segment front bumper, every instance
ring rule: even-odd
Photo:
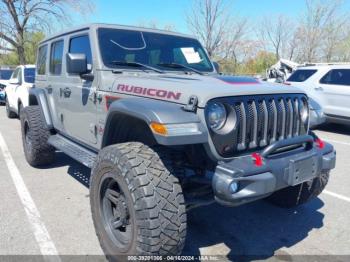
[[[291,139],[278,142],[264,150],[261,154],[263,157],[263,166],[256,166],[254,160],[250,155],[237,158],[229,162],[220,162],[216,168],[212,182],[213,189],[217,202],[225,205],[236,206],[264,198],[276,191],[289,186],[293,186],[310,180],[334,168],[336,160],[336,153],[332,145],[325,143],[323,148],[318,147],[314,141],[314,137],[310,136],[306,136],[296,139]],[[306,145],[293,150],[280,153],[275,153],[284,146],[299,145]],[[236,183],[238,190],[233,192],[231,187],[232,183]]]

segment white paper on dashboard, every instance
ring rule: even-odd
[[[187,62],[187,63],[191,64],[196,63],[200,63],[202,61],[198,52],[195,51],[194,48],[190,47],[188,48],[181,48],[181,50]]]

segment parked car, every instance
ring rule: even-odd
[[[350,64],[317,64],[315,65],[306,66],[298,68],[287,80],[287,83],[300,88],[307,92],[308,96],[321,106],[323,112],[320,111],[320,114],[324,114],[327,122],[333,122],[346,124],[350,124],[350,109],[349,105],[350,97]],[[318,113],[317,111],[312,113]]]
[[[29,105],[29,90],[33,87],[35,78],[35,65],[21,65],[16,68],[12,74],[8,84],[6,87],[6,98],[5,96],[7,116],[10,118],[14,118],[19,116],[21,109]]]
[[[124,257],[128,255],[179,255],[184,247],[186,234],[186,210],[209,204],[215,200],[223,205],[236,206],[267,197],[269,201],[283,207],[294,207],[309,201],[321,193],[327,183],[330,170],[334,168],[336,155],[332,145],[324,142],[309,130],[309,108],[307,96],[299,89],[292,86],[264,83],[248,77],[223,76],[218,73],[198,40],[190,36],[167,31],[103,24],[94,24],[83,27],[75,28],[48,38],[39,44],[35,88],[30,90],[30,106],[24,108],[20,116],[24,152],[28,163],[34,167],[53,163],[56,149],[66,154],[92,169],[89,188],[93,222],[102,248],[110,261],[137,260],[139,257]]]
[[[6,96],[5,91],[7,84],[8,86],[8,81],[10,78],[12,74],[13,70],[12,70],[8,68],[0,68],[0,104],[5,104],[5,98]]]

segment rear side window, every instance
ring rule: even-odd
[[[88,69],[91,70],[92,68],[92,56],[89,38],[88,35],[85,35],[81,36],[75,37],[70,40],[69,53],[80,53],[85,54],[87,59]]]
[[[311,69],[300,69],[296,71],[287,79],[287,81],[294,82],[303,82],[305,81],[317,72],[317,70]]]
[[[56,42],[51,45],[50,66],[50,73],[54,75],[60,75],[62,71],[62,66],[63,48],[64,45],[62,40]]]
[[[350,69],[333,69],[335,70],[330,70],[325,76],[321,78],[320,83],[324,84],[341,85],[349,85],[350,87]]]
[[[35,79],[35,68],[25,68],[24,71],[24,79],[26,83],[34,83]]]
[[[46,73],[46,67],[47,49],[47,45],[46,45],[39,47],[37,62],[37,70],[38,75],[45,75]]]

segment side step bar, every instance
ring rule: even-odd
[[[63,135],[55,134],[57,135],[53,135],[48,139],[48,143],[57,149],[61,151],[74,159],[87,167],[92,168],[97,156],[98,155],[94,152],[85,148],[70,140],[62,136]]]

